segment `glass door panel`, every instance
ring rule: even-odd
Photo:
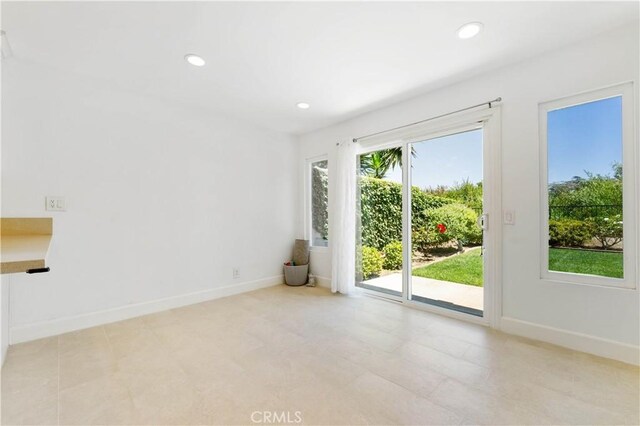
[[[359,168],[356,222],[356,286],[393,298],[401,298],[403,294],[403,257],[402,234],[403,212],[402,204],[403,196],[402,147],[396,147],[375,151],[360,155],[358,160]]]
[[[412,151],[410,172],[412,213],[411,218],[412,264],[410,268],[409,291],[411,300],[446,308],[479,316],[483,315],[484,304],[483,207],[484,203],[483,184],[483,129],[479,128],[410,144]]]

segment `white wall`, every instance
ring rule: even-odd
[[[12,342],[24,340],[270,284],[281,283],[282,263],[290,257],[297,224],[297,145],[291,136],[274,133],[230,118],[119,90],[111,85],[27,63],[15,57],[3,63],[2,86],[2,216],[53,216],[54,236],[48,263],[52,272],[45,274],[12,276],[10,305]],[[67,212],[45,212],[45,195],[66,196]],[[240,268],[240,278],[232,279],[232,267]]]
[[[8,276],[6,275],[0,277],[0,366],[3,366],[8,346],[8,339],[9,335],[8,331],[9,323],[8,316],[9,312],[8,295]],[[2,158],[1,148],[2,142],[1,134],[2,132],[2,122],[1,118],[2,110],[2,102],[0,102],[0,163]],[[4,60],[0,58],[0,76],[2,75],[2,67]],[[2,97],[2,79],[0,78],[0,101]],[[2,14],[2,6],[0,3],[0,22],[2,22],[1,18]],[[2,201],[0,196],[0,213],[1,211]],[[1,52],[0,57],[5,52]]]
[[[506,67],[374,112],[322,130],[301,136],[301,159],[329,153],[329,172],[335,162],[335,142],[344,140],[441,114],[501,96],[504,100],[502,107],[502,148],[503,208],[516,210],[517,225],[503,227],[503,328],[515,333],[524,334],[631,362],[637,362],[640,317],[639,312],[640,299],[638,290],[631,290],[568,284],[541,280],[539,269],[539,180],[538,103],[545,101],[626,81],[635,81],[637,94],[639,69],[638,62],[638,25],[623,28],[513,66]],[[313,252],[311,260],[313,273],[323,277],[330,277],[330,250]],[[330,194],[330,201],[333,205],[336,201]]]
[[[8,348],[9,342],[9,292],[8,294],[9,285],[7,275],[0,277],[0,366],[2,366],[4,362]]]

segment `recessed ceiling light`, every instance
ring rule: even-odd
[[[310,108],[310,104],[309,104],[305,102],[300,102],[295,105],[300,109],[306,109]]]
[[[483,28],[483,24],[479,22],[472,22],[464,25],[457,30],[457,34],[460,39],[468,39],[474,37],[480,33]]]
[[[201,67],[205,65],[205,62],[203,58],[195,54],[187,54],[184,59],[192,65],[196,66]]]

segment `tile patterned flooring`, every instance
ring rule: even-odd
[[[324,425],[379,424],[504,424],[639,424],[639,368],[546,344],[503,334],[480,326],[423,312],[373,298],[336,296],[321,288],[291,288],[280,286],[13,346],[2,370],[2,424],[105,424],[252,424],[272,421]]]

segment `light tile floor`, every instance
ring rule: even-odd
[[[426,313],[368,297],[338,297],[321,288],[291,288],[280,286],[10,347],[2,375],[2,424],[253,424],[252,420],[315,424],[632,424],[639,424],[639,368],[529,340],[513,337],[476,325]]]

